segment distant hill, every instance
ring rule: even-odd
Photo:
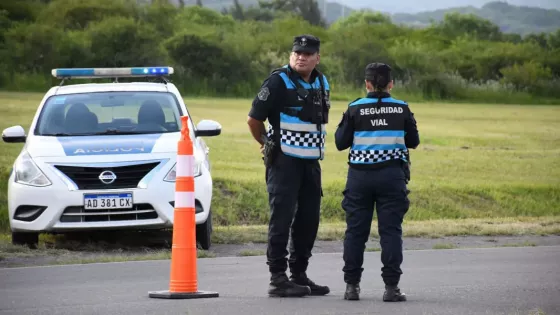
[[[525,6],[516,6],[508,4],[504,2],[490,2],[479,8],[468,6],[437,10],[412,14],[407,14],[399,13],[391,15],[393,22],[406,24],[410,25],[425,26],[429,25],[431,20],[438,21],[442,20],[446,13],[455,12],[466,14],[471,13],[491,21],[500,27],[503,32],[510,33],[517,33],[523,35],[530,33],[553,32],[560,29],[560,10],[547,9]]]
[[[372,5],[371,11],[380,11],[389,16],[396,23],[421,27],[428,26],[431,21],[441,21],[446,13],[454,12],[465,13],[471,13],[489,20],[499,26],[503,32],[510,33],[517,33],[523,35],[530,33],[553,32],[560,29],[560,10],[542,8],[526,6],[518,6],[499,1],[487,3],[480,7],[470,6],[465,6],[422,12],[413,14],[403,13],[396,13],[392,14],[382,9],[376,9],[375,0],[369,0]],[[326,12],[326,20],[329,24],[352,13],[355,9],[340,3],[351,2],[355,0],[341,0],[336,1],[317,0],[320,8],[322,12]],[[209,8],[220,11],[233,5],[233,0],[202,0],[203,6]],[[258,6],[257,0],[239,0],[240,4],[245,7],[252,6]],[[185,0],[185,5],[195,5],[197,0]],[[554,3],[560,3],[560,0],[553,0]],[[447,2],[451,4],[456,1],[451,0]],[[177,4],[179,0],[171,0]],[[551,0],[539,0],[542,2]]]
[[[336,0],[340,3],[354,9],[374,9],[378,11],[385,12],[392,14],[399,13],[408,13],[412,14],[443,9],[467,6],[471,6],[479,8],[488,3],[497,0],[429,0],[425,1],[411,0],[400,0],[396,1],[378,0]],[[560,10],[560,0],[501,0],[515,6],[528,6],[549,9],[555,9]]]

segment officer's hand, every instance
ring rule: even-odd
[[[345,124],[348,119],[347,111],[344,111],[342,114],[341,120],[339,122],[337,126],[340,127]]]

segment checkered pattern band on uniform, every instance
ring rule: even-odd
[[[390,150],[350,150],[349,155],[349,159],[351,163],[368,163],[372,164],[392,160],[404,159],[406,156],[404,150],[400,149],[394,149]]]
[[[298,132],[286,130],[280,130],[281,138],[281,142],[285,143],[285,144],[303,147],[314,147],[312,148],[320,147],[324,147],[325,143],[325,133],[314,133]],[[274,134],[274,129],[269,124],[267,132],[267,137],[272,138]]]
[[[323,147],[325,142],[325,136],[323,133],[311,132],[298,132],[286,130],[280,130],[281,138],[281,142],[285,144],[294,146],[316,148]]]

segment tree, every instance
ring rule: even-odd
[[[312,25],[325,26],[325,23],[321,14],[318,4],[316,0],[273,0],[270,2],[259,1],[259,6],[264,9],[269,9],[275,11],[290,13],[294,13],[301,16]]]
[[[346,28],[356,25],[361,25],[365,24],[369,25],[384,24],[388,24],[392,23],[391,19],[389,16],[382,14],[378,12],[374,12],[369,10],[358,10],[360,11],[355,11],[345,18],[342,18],[333,23],[334,24],[330,27],[334,30]]]
[[[488,20],[479,17],[473,14],[462,14],[454,12],[446,14],[444,18],[440,23],[435,25],[435,28],[447,36],[454,38],[465,34],[481,40],[501,40],[502,34],[499,27]]]

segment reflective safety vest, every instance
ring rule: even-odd
[[[361,98],[351,103],[348,108],[353,112],[355,127],[353,142],[349,152],[349,163],[356,164],[374,164],[394,160],[402,160],[407,162],[408,150],[405,144],[405,133],[404,128],[405,118],[408,114],[407,102],[395,99],[391,97],[381,99],[375,98]]]
[[[280,135],[279,139],[281,151],[285,154],[291,156],[304,159],[323,159],[324,155],[326,131],[326,124],[328,121],[328,111],[330,107],[329,95],[330,89],[328,82],[325,76],[320,74],[311,85],[300,78],[296,79],[290,78],[289,69],[285,66],[277,70],[287,89],[286,102],[280,112],[280,117],[279,126],[275,128],[269,124],[268,136],[270,137],[275,135],[276,130],[279,130]],[[301,119],[302,111],[305,106],[314,106],[311,104],[315,104],[315,108],[319,111],[323,118],[314,123],[306,119]],[[320,78],[323,78],[323,84],[324,92],[322,92]],[[306,103],[306,98],[310,98]]]

